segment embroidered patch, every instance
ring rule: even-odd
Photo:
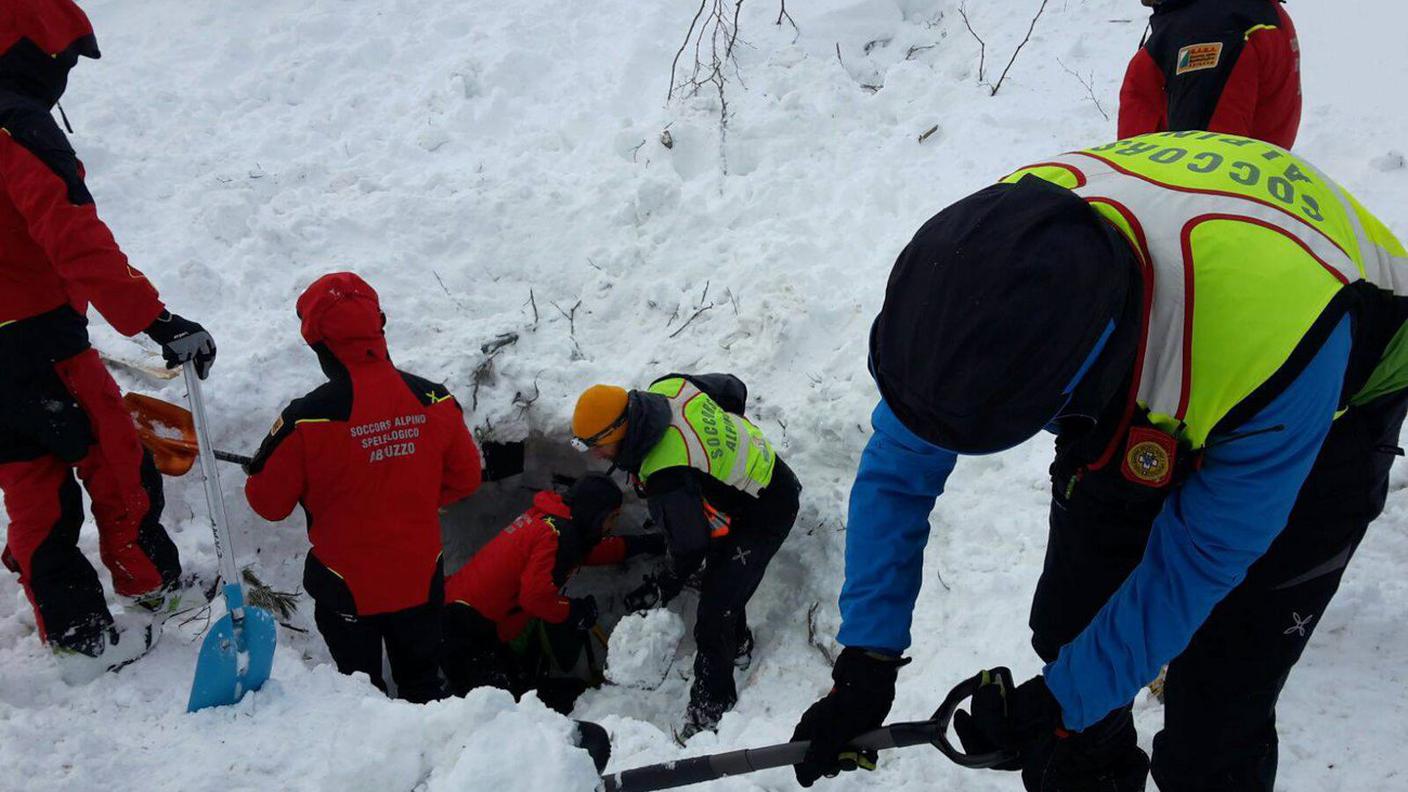
[[[283,417],[280,415],[273,424],[269,433],[272,436],[278,433],[284,425]]]
[[[1155,429],[1137,427],[1131,429],[1121,471],[1127,479],[1135,483],[1157,488],[1163,487],[1172,481],[1173,464],[1176,452],[1176,441],[1170,436]]]
[[[1215,68],[1219,65],[1223,47],[1222,42],[1210,42],[1186,46],[1179,50],[1176,69],[1176,76],[1195,71]]]

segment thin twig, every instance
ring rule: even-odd
[[[818,638],[815,618],[821,602],[814,602],[809,609],[807,618],[808,640],[809,644],[817,650],[828,665],[834,665],[836,659],[833,651],[823,644]]]
[[[1041,5],[1035,15],[1032,19],[1026,36],[1014,51],[1012,56],[997,82],[993,87],[989,96],[995,96],[1003,82],[1008,72],[1014,63],[1021,50],[1030,39],[1036,24],[1043,12],[1049,0],[1042,0]]]
[[[971,25],[966,14],[966,4],[960,4],[958,11],[966,27],[972,36],[977,40],[980,45],[980,60],[978,74],[978,82],[981,84],[984,80],[985,58],[985,41],[979,36]]]
[[[532,288],[530,288],[530,293],[528,302],[532,309],[533,317],[532,328],[537,326],[539,319],[539,313],[536,304],[534,292]]]
[[[911,60],[914,56],[920,52],[935,48],[937,44],[931,44],[929,45],[913,45],[908,48],[904,60]]]
[[[554,302],[549,303],[555,308],[569,321],[569,334],[574,347],[574,360],[579,360],[585,357],[576,338],[575,329],[575,314],[583,302],[580,298],[572,307],[570,312],[564,310]]]
[[[667,92],[667,102],[673,98],[676,82],[676,73],[678,61],[688,46],[690,40],[693,36],[695,29],[704,13],[708,0],[701,0],[700,5],[693,18],[685,37],[672,62],[669,88]]]
[[[785,18],[791,24],[795,31],[800,32],[800,31],[795,21],[788,12],[786,8],[786,0],[780,0],[779,14],[775,23],[776,25],[780,26]]]
[[[1095,94],[1093,87],[1093,71],[1088,78],[1084,78],[1078,73],[1069,67],[1057,56],[1057,61],[1064,71],[1077,79],[1087,92],[1087,99],[1092,102],[1105,120],[1109,122],[1109,117]]]
[[[443,280],[436,270],[432,270],[432,272],[444,292],[452,301],[461,312],[464,312],[464,308],[460,301],[451,294]]]
[[[698,317],[707,311],[715,308],[715,303],[710,303],[699,308],[678,328],[667,337],[672,339],[679,335],[685,329]]]
[[[519,340],[519,335],[514,332],[506,332],[500,334],[493,339],[481,345],[481,354],[494,355],[504,348],[515,343]]]

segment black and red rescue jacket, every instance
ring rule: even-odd
[[[282,520],[300,503],[305,509],[311,549],[305,569],[304,588],[322,605],[344,614],[367,615],[397,611],[439,600],[443,595],[442,542],[438,508],[474,493],[481,481],[480,458],[456,401],[444,387],[396,369],[389,359],[382,329],[383,319],[375,291],[354,274],[338,273],[319,278],[297,301],[303,335],[316,352],[330,381],[287,406],[254,458],[244,492],[253,510],[268,520]]]
[[[93,199],[84,183],[84,170],[69,142],[50,114],[66,86],[68,73],[79,57],[100,57],[89,19],[71,0],[5,0],[0,5],[0,327],[30,321],[46,323],[45,331],[31,336],[70,339],[69,348],[43,351],[50,359],[73,355],[87,346],[84,315],[90,302],[120,332],[130,336],[144,330],[164,309],[156,290],[140,272],[131,266],[95,210]],[[0,369],[11,363],[0,360]]]
[[[533,617],[554,624],[566,621],[570,613],[570,600],[560,593],[574,569],[582,565],[595,566],[619,564],[628,557],[628,544],[624,537],[607,536],[590,547],[582,547],[578,541],[580,533],[571,522],[571,512],[560,494],[548,491],[536,493],[532,507],[499,533],[446,581],[446,603],[465,603],[495,623],[500,640],[506,642],[516,638]]]
[[[1150,35],[1129,64],[1120,96],[1118,132],[1121,139],[1158,131],[1208,130],[1260,139],[1290,149],[1296,139],[1302,108],[1298,42],[1294,25],[1279,0],[1165,0],[1155,8],[1150,24]]]

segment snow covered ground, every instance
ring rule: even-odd
[[[681,752],[668,736],[686,701],[688,662],[677,662],[656,692],[612,685],[583,697],[575,716],[602,722],[615,738],[614,768],[786,739],[802,709],[827,686],[829,666],[808,639],[808,612],[826,650],[836,627],[845,499],[875,393],[865,372],[865,336],[894,256],[924,218],[1021,164],[1113,138],[1118,81],[1143,28],[1144,10],[1132,0],[1052,0],[995,98],[978,81],[978,48],[949,0],[811,0],[789,4],[796,25],[776,25],[776,0],[746,0],[737,71],[728,71],[726,130],[716,94],[666,102],[671,62],[696,2],[480,3],[433,0],[251,0],[236,3],[88,0],[105,59],[79,64],[66,103],[99,208],[136,264],[150,275],[174,310],[202,320],[217,336],[221,356],[206,390],[219,447],[252,451],[281,405],[319,381],[315,361],[299,341],[292,300],[319,273],[356,269],[382,292],[393,355],[402,367],[447,382],[465,404],[481,437],[563,436],[575,393],[596,380],[638,384],[669,370],[732,370],[751,385],[753,414],[804,480],[803,514],[751,609],[759,645],[737,709]],[[35,636],[29,608],[12,576],[0,583],[0,789],[63,790],[537,790],[590,788],[594,774],[584,752],[564,748],[568,724],[533,701],[516,707],[494,692],[423,707],[383,700],[362,681],[337,676],[317,635],[282,630],[272,683],[234,708],[184,714],[200,623],[174,628],[141,664],[82,688],[66,688]],[[1282,789],[1353,790],[1403,788],[1398,749],[1408,740],[1408,579],[1408,474],[1396,470],[1390,499],[1282,700]],[[1050,440],[1042,437],[1008,453],[962,463],[936,513],[910,666],[902,675],[894,719],[926,717],[953,682],[996,662],[1036,672],[1024,621],[1044,547]],[[1408,55],[1398,39],[1408,14],[1392,0],[1309,1],[1294,3],[1304,54],[1307,112],[1299,150],[1350,187],[1401,234],[1408,234],[1407,111],[1390,98],[1408,76]],[[270,527],[243,505],[238,470],[227,467],[224,477],[243,561],[279,588],[297,587],[306,543],[299,518]],[[1017,790],[1016,777],[960,770],[923,748],[886,756],[878,773],[830,781],[833,790]],[[994,81],[1027,29],[1038,0],[969,0],[968,16],[986,43],[985,79]],[[198,481],[168,480],[168,520],[188,566],[211,573],[215,564]],[[793,789],[791,773],[776,771],[716,783],[716,790]],[[483,375],[481,344],[506,331],[520,334]],[[1137,715],[1146,745],[1162,718],[1158,707],[1141,701]],[[179,387],[123,382],[178,401]],[[654,641],[648,625],[631,625],[634,638]],[[312,631],[311,607],[292,622]]]

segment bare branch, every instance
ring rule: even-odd
[[[580,298],[572,307],[570,312],[564,310],[554,302],[549,303],[569,321],[569,334],[574,347],[574,360],[579,360],[585,357],[576,338],[575,329],[575,314],[583,302]]]
[[[833,651],[819,640],[817,635],[816,616],[820,603],[815,601],[809,608],[807,619],[808,637],[809,644],[819,652],[828,665],[834,665],[836,659]]]
[[[679,335],[685,329],[699,316],[715,307],[715,303],[710,303],[699,308],[678,328],[667,337],[672,339]]]
[[[800,32],[798,27],[786,8],[786,0],[780,0],[779,14],[775,23],[776,25],[780,26],[785,18],[791,24],[795,31]]]
[[[1030,39],[1036,24],[1043,12],[1049,0],[1042,0],[1041,5],[1032,20],[1025,38],[1021,42],[1014,51],[1012,56],[997,82],[993,87],[989,96],[995,96],[1003,82],[1008,72],[1017,58],[1021,50]]]
[[[481,345],[481,353],[488,355],[492,355],[496,354],[504,348],[515,343],[519,340],[518,334],[514,332],[506,332],[500,334],[493,339]]]
[[[458,309],[463,313],[465,309],[458,299],[453,296],[436,269],[431,271],[444,292],[455,304]]]
[[[1064,71],[1077,79],[1085,89],[1087,94],[1087,99],[1092,102],[1105,120],[1109,121],[1108,113],[1104,109],[1094,91],[1093,84],[1093,71],[1089,76],[1084,78],[1078,73],[1069,67],[1057,56],[1057,61]]]
[[[979,36],[971,25],[966,13],[966,4],[960,4],[958,11],[967,29],[980,45],[980,60],[978,72],[978,80],[980,84],[984,81],[985,59],[985,41]]]
[[[709,0],[701,0],[700,5],[693,18],[685,37],[672,62],[669,88],[667,94],[667,102],[673,98],[674,91],[676,84],[676,74],[678,61],[683,54],[694,34],[695,29],[703,15]]]

